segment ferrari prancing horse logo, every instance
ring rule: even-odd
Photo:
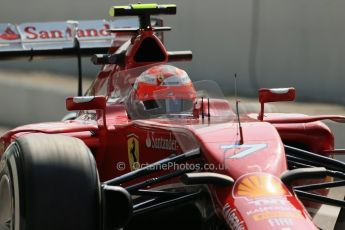
[[[138,138],[135,134],[131,134],[129,135],[128,136],[127,143],[128,151],[128,155],[129,163],[131,171],[135,170],[138,168],[139,164],[139,142]]]

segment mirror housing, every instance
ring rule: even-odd
[[[68,97],[66,100],[66,108],[68,111],[85,110],[101,110],[101,115],[102,117],[101,122],[103,123],[103,127],[107,128],[106,119],[106,112],[105,114],[106,107],[106,103],[107,101],[105,96],[84,96],[80,97]]]
[[[83,110],[105,110],[106,106],[106,98],[103,96],[85,96],[81,97],[68,97],[66,100],[66,107],[68,111]]]
[[[289,88],[261,88],[259,91],[259,101],[261,105],[261,109],[259,114],[258,117],[259,120],[263,121],[264,109],[264,104],[270,102],[290,101],[294,101],[295,99],[295,88],[291,87]]]

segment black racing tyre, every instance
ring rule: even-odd
[[[9,147],[3,155],[0,164],[0,230],[92,230],[99,229],[100,221],[100,185],[96,165],[93,157],[86,145],[79,139],[61,135],[29,134],[19,138],[13,143]]]

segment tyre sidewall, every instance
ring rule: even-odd
[[[18,149],[15,144],[11,144],[4,154],[1,159],[0,166],[0,179],[4,176],[8,178],[10,183],[10,191],[12,198],[12,210],[14,210],[12,217],[12,229],[19,230],[22,225],[23,221],[24,213],[20,206],[21,202],[23,199],[24,188],[22,186],[22,176],[17,168],[21,168],[19,159],[18,158]]]

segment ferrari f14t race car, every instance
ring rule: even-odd
[[[66,98],[66,108],[77,113],[58,122],[25,125],[9,131],[0,138],[0,230],[90,229],[215,229],[318,229],[311,219],[322,203],[345,208],[345,201],[328,198],[328,188],[345,185],[345,163],[332,159],[334,155],[344,151],[335,149],[333,133],[321,120],[329,119],[338,122],[345,122],[345,117],[333,115],[321,116],[309,116],[298,114],[265,113],[265,102],[292,101],[295,97],[295,88],[259,89],[260,109],[259,113],[239,114],[238,103],[232,108],[215,81],[208,80],[192,82],[187,72],[169,62],[186,61],[192,58],[191,51],[167,51],[162,41],[162,32],[171,28],[162,26],[162,21],[151,16],[176,13],[176,5],[142,4],[134,4],[127,6],[115,6],[110,8],[110,15],[121,19],[110,22],[102,21],[71,22],[47,24],[43,23],[14,25],[1,24],[0,59],[26,58],[57,56],[77,56],[92,55],[92,62],[102,68],[93,83],[84,95]],[[139,23],[123,20],[121,16],[135,16],[139,18]]]

